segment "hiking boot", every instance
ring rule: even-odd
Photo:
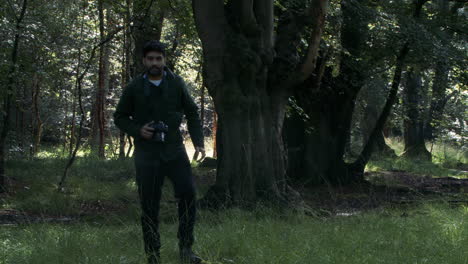
[[[180,255],[181,263],[186,264],[200,264],[202,263],[202,259],[194,253],[190,247],[181,247],[180,250]]]

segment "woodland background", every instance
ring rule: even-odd
[[[210,263],[340,263],[344,260],[353,263],[466,263],[467,225],[468,130],[467,49],[467,2],[462,0],[226,0],[121,0],[117,1],[99,0],[2,0],[0,7],[0,193],[1,263],[135,263],[143,259],[137,219],[139,211],[134,180],[132,139],[114,127],[112,114],[126,83],[143,72],[141,48],[147,40],[159,40],[166,44],[168,67],[184,78],[200,110],[209,158],[192,164],[197,183],[200,206],[199,249]],[[173,231],[176,225],[170,188],[166,186],[164,220],[168,244],[163,249],[163,258],[175,260]],[[189,156],[194,152],[183,124]]]

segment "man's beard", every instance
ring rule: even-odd
[[[160,77],[162,74],[162,70],[163,72],[162,68],[161,68],[154,66],[147,69],[147,74],[153,77]]]

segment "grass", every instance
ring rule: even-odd
[[[281,214],[264,209],[248,212],[236,209],[227,210],[217,214],[201,210],[196,230],[197,243],[194,248],[210,263],[276,263],[280,264],[299,263],[440,263],[464,264],[468,262],[468,254],[465,250],[468,246],[468,208],[464,207],[452,209],[447,205],[427,205],[411,210],[392,209],[348,217],[340,217],[321,219],[287,213]],[[55,224],[37,224],[7,227],[2,227],[0,234],[0,263],[36,263],[144,263],[143,247],[140,235],[139,222],[134,219],[117,225],[95,223]],[[164,263],[177,263],[176,222],[162,224],[160,228],[163,244],[161,252]]]
[[[196,231],[196,242],[194,249],[211,264],[243,263],[247,264],[372,263],[445,263],[464,264],[468,262],[468,209],[466,205],[454,207],[442,200],[435,202],[424,202],[409,206],[382,207],[350,216],[312,217],[289,212],[280,212],[260,206],[252,211],[229,209],[218,212],[199,210]],[[144,264],[145,260],[139,218],[140,213],[134,178],[132,159],[100,161],[86,155],[77,159],[70,173],[64,193],[56,192],[57,184],[67,160],[59,156],[44,155],[32,160],[11,160],[7,162],[7,175],[11,175],[14,188],[12,193],[1,198],[0,209],[11,209],[41,217],[73,216],[75,220],[69,223],[25,223],[17,225],[0,226],[0,264],[83,263],[121,263]],[[163,245],[161,252],[164,263],[178,263],[176,234],[177,230],[176,206],[172,201],[172,187],[166,183],[163,192],[160,227]],[[409,170],[415,173],[444,176],[448,169],[439,164],[423,164],[401,159],[393,160],[380,160],[370,162],[368,170]],[[206,190],[206,186],[199,186],[197,190]]]
[[[465,171],[460,171],[455,169],[445,168],[439,164],[435,164],[427,161],[418,160],[420,161],[414,161],[399,157],[395,159],[389,158],[381,158],[377,160],[372,160],[368,163],[366,167],[366,171],[383,171],[381,170],[390,171],[404,171],[419,175],[429,175],[433,177],[453,177],[463,179],[468,179],[468,173]]]
[[[400,156],[403,152],[404,144],[402,141],[395,138],[387,139],[387,144],[394,150],[399,157],[395,159],[386,157],[373,158],[366,166],[366,171],[404,171],[419,175],[430,175],[434,177],[453,177],[463,179],[468,179],[468,174],[466,168],[468,161],[466,154],[463,150],[446,144],[436,143],[434,145],[428,144],[426,146],[428,150],[432,150],[432,161],[416,160],[410,160]]]

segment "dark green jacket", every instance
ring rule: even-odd
[[[189,94],[186,85],[180,76],[176,75],[167,70],[163,79],[159,86],[155,86],[142,75],[132,80],[124,90],[114,114],[114,120],[117,127],[134,138],[136,151],[141,151],[155,154],[166,160],[172,159],[181,151],[185,151],[181,134],[179,129],[184,113],[187,119],[188,129],[194,146],[203,147],[204,143],[202,129],[197,106]],[[168,125],[168,132],[166,136],[165,143],[158,143],[143,139],[140,135],[140,130],[143,125],[152,121],[162,121]]]

